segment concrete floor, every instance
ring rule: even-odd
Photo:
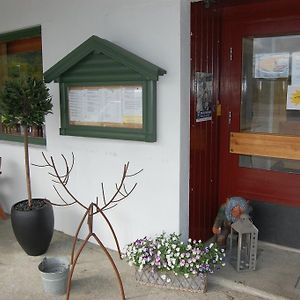
[[[140,285],[135,280],[133,267],[129,267],[124,261],[120,261],[114,251],[110,252],[114,259],[121,275],[127,299],[137,300],[141,299],[152,300],[170,299],[175,300],[183,299],[188,300],[205,299],[209,300],[220,299],[228,300],[233,299],[247,300],[272,299],[300,299],[300,290],[294,287],[300,273],[300,254],[298,253],[284,251],[265,245],[259,249],[258,266],[258,271],[239,274],[229,264],[221,271],[209,276],[208,287],[208,292],[204,294],[184,292]],[[25,254],[16,241],[12,231],[10,221],[0,221],[0,300],[19,300],[28,299],[32,300],[49,299],[65,299],[65,296],[52,297],[45,295],[37,266],[43,257],[31,257]],[[79,260],[74,274],[70,300],[83,300],[98,299],[107,300],[120,299],[119,289],[111,265],[100,248],[93,244],[88,244]],[[56,232],[46,256],[69,256],[72,242],[72,238],[60,232]]]

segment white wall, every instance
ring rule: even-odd
[[[100,182],[104,181],[108,195],[113,193],[114,185],[120,178],[123,164],[130,160],[132,172],[144,168],[143,172],[134,179],[139,183],[134,193],[117,207],[107,213],[114,227],[122,247],[127,243],[137,238],[162,232],[182,232],[186,238],[188,231],[188,200],[189,108],[189,0],[91,0],[87,1],[77,0],[0,0],[0,33],[16,30],[41,24],[42,28],[44,72],[59,60],[92,35],[96,35],[120,46],[167,70],[167,74],[159,78],[157,94],[158,109],[157,114],[158,141],[154,143],[64,136],[59,135],[60,120],[58,83],[49,83],[54,105],[53,114],[46,118],[47,147],[30,146],[31,162],[38,163],[42,161],[41,152],[54,156],[62,167],[61,152],[69,158],[72,151],[75,155],[75,165],[69,186],[71,191],[86,204],[94,200],[101,193]],[[0,154],[3,158],[1,185],[3,196],[2,205],[8,211],[13,203],[26,198],[22,144],[0,141]],[[55,208],[55,228],[73,235],[83,212],[78,206],[69,208]],[[47,197],[54,202],[59,201],[51,185],[50,179],[45,169],[32,168],[33,197]],[[95,229],[109,248],[115,249],[111,235],[102,223],[97,224]]]

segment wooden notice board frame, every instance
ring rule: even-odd
[[[61,122],[60,134],[64,135],[133,140],[151,142],[156,142],[156,97],[157,83],[159,76],[166,74],[165,70],[122,48],[108,41],[96,36],[92,36],[77,47],[44,73],[45,82],[58,81],[60,88]],[[138,92],[136,94],[134,88],[138,88]]]
[[[100,138],[107,138],[120,139],[135,140],[151,142],[156,141],[156,97],[154,97],[156,89],[156,82],[152,81],[141,81],[125,83],[119,82],[91,83],[74,84],[62,83],[60,85],[61,111],[61,123],[60,134],[63,135],[80,136]],[[125,116],[125,122],[80,122],[72,120],[72,116],[70,113],[70,98],[69,91],[73,89],[86,89],[87,87],[91,90],[100,89],[118,89],[123,90],[129,87],[139,87],[141,90],[142,101],[140,110],[141,114],[138,121],[134,122],[126,122],[126,118],[129,119],[133,116]]]

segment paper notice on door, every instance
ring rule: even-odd
[[[291,81],[291,85],[300,85],[300,52],[295,52],[293,53],[292,54],[292,64]]]
[[[213,85],[212,83],[213,77],[212,73],[195,72],[196,82],[197,99],[196,110],[196,122],[201,122],[208,121],[212,120],[212,89]]]
[[[287,102],[286,109],[289,110],[300,110],[300,85],[290,85],[292,86],[288,86],[287,98]]]

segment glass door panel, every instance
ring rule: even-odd
[[[288,35],[284,36],[280,36],[257,38],[243,38],[241,99],[240,120],[240,132],[263,133],[267,133],[283,135],[291,135],[300,136],[300,35]],[[251,155],[239,155],[239,166],[243,167],[260,169],[293,173],[300,173],[300,161],[277,158],[262,157]]]

